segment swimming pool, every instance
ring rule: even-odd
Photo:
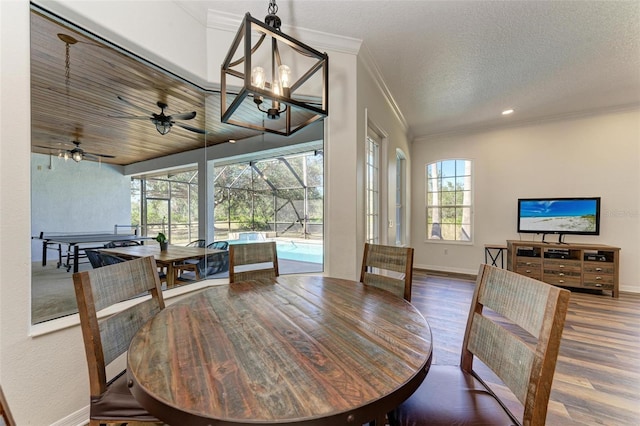
[[[278,258],[300,261],[317,263],[322,264],[323,262],[323,245],[321,242],[317,243],[309,243],[294,241],[276,241]]]
[[[312,242],[277,239],[276,242],[278,258],[297,261],[323,264],[323,241],[318,241]],[[240,234],[238,239],[228,240],[229,244],[238,244],[255,242],[274,241],[265,237],[261,233],[255,232],[246,232]]]

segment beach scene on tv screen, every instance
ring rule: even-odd
[[[520,208],[520,229],[524,231],[557,232],[565,233],[572,232],[596,232],[596,200],[564,200],[542,201],[532,201],[522,200]]]

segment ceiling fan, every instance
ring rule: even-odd
[[[58,157],[66,160],[70,158],[76,162],[80,162],[84,159],[91,160],[97,160],[99,161],[103,158],[115,158],[115,156],[106,154],[102,154],[87,152],[80,148],[80,141],[76,140],[72,141],[75,147],[69,150],[67,149],[58,149]],[[35,146],[37,147],[47,149],[56,149],[56,148],[44,146]]]
[[[147,114],[146,116],[116,116],[113,118],[144,119],[148,119],[153,123],[160,134],[165,135],[170,132],[172,126],[175,125],[196,133],[203,134],[208,133],[204,130],[175,121],[176,120],[190,120],[196,117],[196,111],[167,115],[165,113],[165,109],[168,108],[168,104],[159,100],[156,104],[161,110],[159,114],[148,111],[132,103],[118,95],[119,100]]]

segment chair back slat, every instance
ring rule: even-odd
[[[151,260],[155,263],[152,256],[151,259],[144,262],[136,261],[140,259],[129,261],[124,261],[110,266],[115,266],[114,268],[86,271],[88,275],[93,294],[93,300],[96,311],[99,311],[107,307],[123,301],[128,300],[155,289],[154,279],[158,276],[157,268],[149,269],[148,266]]]
[[[509,273],[505,270],[493,271],[486,276],[484,284],[478,297],[478,302],[485,307],[491,309],[496,312],[514,322],[534,336],[538,337],[547,313],[545,309],[522,309],[522,306],[544,307],[547,301],[553,296],[549,293],[557,293],[557,288],[529,278],[523,275]]]
[[[276,242],[261,242],[263,243],[233,244],[229,246],[229,275],[231,283],[252,279],[273,278],[279,276]]]
[[[107,388],[106,366],[126,351],[133,336],[140,326],[162,309],[164,305],[156,263],[152,256],[105,266],[97,269],[74,273],[73,278],[89,372],[90,391],[92,396],[96,397],[104,393]],[[103,317],[99,314],[103,309],[138,297],[139,302],[113,315]],[[150,294],[151,298],[141,297]]]
[[[106,366],[112,362],[127,350],[132,339],[141,326],[145,324],[150,318],[160,311],[160,307],[153,298],[141,302],[135,306],[124,310],[99,322],[101,342],[112,342],[108,345],[103,343],[104,362]]]
[[[404,298],[405,289],[405,285],[404,278],[400,279],[374,273],[370,273],[365,271],[363,279],[361,280],[364,284],[385,290],[392,293],[401,298]]]
[[[467,348],[486,365],[509,387],[520,402],[524,404],[528,389],[529,381],[529,373],[534,362],[535,352],[522,341],[504,329],[482,315],[474,314],[475,315]]]
[[[411,287],[414,249],[409,247],[399,247],[365,243],[360,279],[361,282],[367,285],[378,287],[391,292],[411,302]]]
[[[471,306],[463,343],[461,366],[467,372],[473,372],[473,358],[477,357],[494,372],[499,379],[508,387],[524,406],[523,424],[543,424],[546,416],[548,402],[570,295],[569,291],[521,275],[514,272],[486,265],[481,265]],[[543,419],[536,423],[533,419]]]

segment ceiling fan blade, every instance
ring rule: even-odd
[[[193,112],[177,114],[173,114],[168,117],[169,119],[174,120],[190,120],[196,117],[196,113],[194,110]]]
[[[83,152],[83,156],[88,158],[92,158],[97,160],[100,158],[114,158],[116,157],[112,155],[100,154],[87,152]]]
[[[153,118],[150,116],[118,116],[108,115],[109,118],[117,118],[132,119],[149,120]]]
[[[123,102],[130,106],[139,110],[151,116],[153,113],[127,100],[119,95],[117,95],[118,99]]]
[[[197,128],[181,123],[177,122],[173,122],[174,125],[178,126],[190,131],[197,133],[203,134],[207,134],[208,132],[205,130]]]
[[[90,155],[95,157],[110,158],[117,158],[113,155],[101,154],[88,152],[84,152],[85,155]]]

